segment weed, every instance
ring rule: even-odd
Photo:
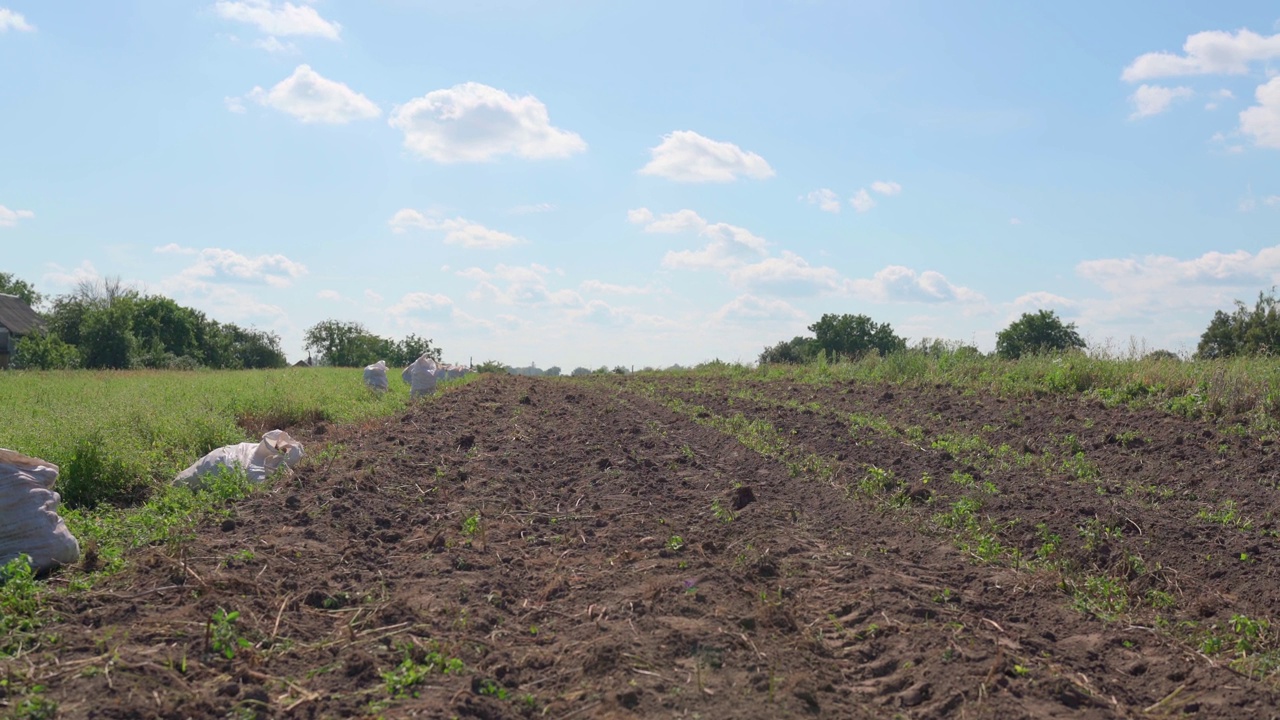
[[[238,611],[227,612],[224,608],[219,607],[212,615],[206,626],[206,644],[209,649],[229,660],[234,658],[238,649],[245,649],[251,647],[252,643],[240,636],[235,625],[240,615]]]
[[[1233,500],[1227,499],[1217,508],[1213,509],[1203,508],[1197,512],[1196,518],[1206,521],[1222,525],[1228,527],[1234,527],[1246,531],[1253,529],[1253,522],[1240,514]]]
[[[418,697],[419,693],[417,687],[431,674],[461,674],[466,668],[460,659],[446,656],[435,649],[424,652],[414,652],[418,649],[410,644],[402,647],[404,654],[402,661],[396,668],[381,673],[386,693],[394,698]]]
[[[680,535],[673,535],[667,540],[666,547],[673,552],[679,552],[685,548],[685,540]]]
[[[732,510],[721,505],[720,501],[717,497],[711,504],[711,509],[716,519],[723,523],[730,523],[736,519],[736,516]]]
[[[476,512],[463,519],[461,526],[461,531],[465,536],[472,537],[476,535],[480,530],[481,520],[480,512]]]

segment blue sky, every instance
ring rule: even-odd
[[[674,2],[362,0],[0,1],[0,267],[55,295],[88,278],[112,275],[229,321],[279,332],[291,358],[302,357],[304,329],[325,318],[357,320],[384,336],[431,336],[451,361],[494,359],[517,365],[665,365],[710,359],[753,360],[765,345],[800,334],[823,313],[865,313],[911,339],[944,336],[992,349],[996,333],[1023,312],[1051,307],[1096,346],[1192,349],[1214,312],[1280,283],[1280,11],[1272,1],[1073,3],[779,0]]]

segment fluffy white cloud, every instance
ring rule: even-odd
[[[288,2],[278,4],[265,0],[220,0],[214,4],[214,11],[222,18],[256,26],[261,32],[273,36],[312,36],[335,40],[340,38],[341,25],[324,19],[314,8],[308,5],[298,5]]]
[[[33,212],[28,210],[12,210],[0,204],[0,227],[13,227],[21,220],[33,219],[35,216]]]
[[[634,224],[642,224],[647,233],[670,233],[693,232],[709,240],[701,250],[668,251],[662,262],[664,267],[686,269],[714,269],[727,270],[765,253],[768,242],[744,228],[726,223],[709,223],[695,212],[687,209],[655,216],[647,207],[628,211],[628,220]]]
[[[847,289],[856,296],[877,302],[976,303],[984,300],[983,296],[971,289],[951,284],[943,274],[931,270],[918,273],[913,269],[902,266],[889,266],[874,274],[871,279],[856,279],[847,281]]]
[[[1174,101],[1191,97],[1194,93],[1189,87],[1168,87],[1143,84],[1136,89],[1129,99],[1134,108],[1130,116],[1131,120],[1160,114],[1168,109]]]
[[[261,104],[291,115],[306,123],[344,124],[355,120],[376,118],[382,113],[377,105],[361,94],[342,83],[327,79],[315,72],[308,64],[298,65],[292,75],[283,80],[268,91],[256,86],[247,96]]]
[[[288,54],[294,54],[298,52],[298,48],[293,42],[283,42],[274,36],[270,36],[255,41],[253,45],[270,53],[283,55]]]
[[[673,131],[664,136],[662,142],[651,150],[651,161],[639,170],[640,174],[657,176],[680,182],[729,182],[743,176],[755,179],[763,179],[771,177],[775,174],[770,165],[757,153],[745,151],[733,143],[712,140],[692,131]]]
[[[1016,226],[1023,224],[1022,220],[1016,217],[1011,217],[1008,224]]]
[[[246,112],[246,109],[242,98],[229,96],[224,98],[224,103],[228,110],[233,113],[242,114]]]
[[[852,198],[850,198],[850,203],[857,212],[861,213],[869,211],[877,204],[868,191],[864,188],[858,190]]]
[[[393,232],[402,233],[411,228],[444,232],[444,241],[449,244],[457,244],[468,248],[495,249],[506,247],[526,242],[523,238],[488,228],[482,225],[460,217],[449,219],[441,219],[427,215],[416,210],[406,208],[398,211],[389,222]]]
[[[1191,260],[1180,260],[1171,256],[1151,255],[1138,259],[1103,259],[1080,262],[1076,268],[1077,274],[1117,295],[1160,292],[1173,296],[1181,294],[1174,289],[1208,285],[1224,287],[1249,287],[1280,282],[1280,245],[1261,249],[1257,254],[1242,250],[1226,253],[1211,251]]]
[[[1211,100],[1205,106],[1205,110],[1216,110],[1219,106],[1220,101],[1236,99],[1234,93],[1227,89],[1220,89],[1210,95]]]
[[[388,311],[391,315],[399,317],[415,317],[421,319],[446,319],[451,316],[454,306],[453,300],[443,294],[423,292],[411,292],[402,296],[398,302],[390,307]]]
[[[6,32],[10,29],[22,32],[33,32],[36,28],[27,22],[23,15],[5,8],[0,8],[0,33]]]
[[[717,322],[742,322],[795,321],[805,319],[805,314],[785,301],[771,298],[761,298],[745,293],[731,301],[714,312],[710,317]]]
[[[195,256],[195,262],[180,273],[178,278],[194,281],[230,281],[254,284],[264,284],[279,288],[289,287],[294,280],[307,274],[307,267],[280,254],[260,255],[253,258],[228,249],[216,248],[206,248],[202,249],[186,248],[172,243],[155,249],[157,253]]]
[[[1249,64],[1280,57],[1280,35],[1262,36],[1245,28],[1232,33],[1220,31],[1200,32],[1189,36],[1183,46],[1184,55],[1167,52],[1151,52],[1140,56],[1123,70],[1122,79],[1128,82],[1137,82],[1154,78],[1212,74],[1246,74],[1249,70]]]
[[[457,276],[476,281],[477,285],[467,297],[474,301],[490,301],[500,305],[529,306],[548,305],[566,307],[582,307],[584,303],[580,295],[572,290],[551,290],[548,286],[547,279],[551,272],[547,267],[534,263],[527,267],[499,264],[491,272],[475,267],[455,272]]]
[[[839,273],[830,267],[814,267],[798,255],[784,250],[780,257],[771,257],[733,270],[730,275],[731,282],[749,292],[789,296],[801,296],[837,292],[843,288],[843,282]]]
[[[899,194],[903,188],[899,183],[892,181],[874,181],[871,185],[872,191],[885,196],[893,196]]]
[[[101,275],[90,261],[86,260],[70,270],[55,263],[48,263],[49,271],[44,274],[42,279],[45,284],[68,288],[73,288],[83,282],[94,282],[101,279]]]
[[[588,145],[578,134],[551,126],[546,106],[534,96],[515,97],[501,90],[475,82],[469,82],[446,89],[436,90],[397,107],[389,118],[390,126],[403,131],[405,148],[420,157],[443,163],[488,161],[502,155],[512,154],[527,159],[561,158],[585,151]]]
[[[832,190],[825,188],[809,192],[803,199],[807,200],[809,204],[817,204],[821,210],[833,213],[839,213],[841,209],[841,203],[837,194]]]
[[[1280,75],[1257,88],[1255,95],[1258,104],[1243,111],[1239,114],[1240,132],[1251,137],[1257,146],[1267,148],[1280,149]]]

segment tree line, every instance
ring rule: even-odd
[[[926,338],[909,349],[906,340],[896,334],[889,323],[878,323],[863,314],[826,314],[807,328],[814,336],[800,336],[765,347],[759,357],[759,363],[806,363],[823,356],[829,360],[860,358],[869,354],[887,355],[908,350],[933,355],[948,353],[978,356],[983,354],[974,346],[958,342]],[[1272,294],[1261,292],[1252,308],[1237,299],[1234,312],[1217,311],[1200,339],[1195,356],[1201,360],[1245,355],[1280,355],[1280,300],[1275,297],[1273,287]],[[1025,355],[1060,353],[1088,348],[1074,323],[1065,323],[1051,310],[1024,313],[997,334],[995,357],[1016,359]],[[1166,350],[1156,350],[1150,356],[1177,358],[1175,354]]]

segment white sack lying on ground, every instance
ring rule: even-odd
[[[260,482],[279,467],[292,468],[303,456],[303,446],[282,430],[273,430],[266,433],[258,444],[249,442],[226,446],[213,450],[175,477],[174,483],[195,489],[199,486],[203,477],[218,472],[222,467],[243,468],[251,481]]]
[[[432,358],[423,355],[416,360],[402,372],[402,379],[411,386],[411,397],[417,397],[433,393],[436,388],[438,366]]]
[[[52,463],[0,448],[0,564],[6,563],[23,554],[30,556],[31,565],[39,571],[60,564],[71,564],[79,559],[79,544],[56,512],[61,496],[52,490],[60,469]]]
[[[363,376],[364,382],[367,386],[376,390],[386,391],[389,386],[387,375],[387,367],[385,361],[380,360],[376,363],[365,367]]]

